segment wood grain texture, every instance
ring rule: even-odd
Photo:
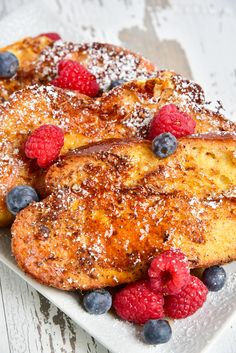
[[[92,353],[107,353],[108,351],[99,344],[89,335],[81,329],[69,318],[41,295],[3,265],[0,263],[1,283],[0,310],[1,320],[1,333],[0,337],[1,347],[7,347],[7,340],[9,344],[9,350],[0,351],[2,353],[66,353],[83,353],[87,352]],[[4,309],[5,313],[1,313]]]
[[[0,282],[0,333],[1,331],[0,340],[0,347],[4,347],[4,353],[10,353],[9,342],[8,323],[5,310],[4,302],[4,298],[2,290],[2,281],[1,266],[0,268],[1,279]]]
[[[209,95],[222,98],[230,108],[231,117],[236,111],[235,97],[236,85],[236,67],[235,63],[236,45],[230,34],[236,33],[236,8],[234,0],[95,0],[42,0],[46,6],[63,22],[59,29],[65,39],[77,41],[105,41],[125,46],[131,49],[139,51],[151,59],[161,68],[169,68],[174,69],[188,77],[193,77],[202,83],[206,88]],[[0,264],[0,353],[106,353],[109,352],[75,324],[64,314],[4,266]],[[224,330],[224,334],[208,349],[206,353],[235,353],[236,335],[236,319]],[[0,0],[0,19],[18,9],[27,9],[28,5],[32,6],[34,2],[40,4],[39,0]],[[26,22],[20,35],[29,35]],[[53,24],[48,25],[47,30],[53,30]],[[12,32],[13,37],[18,38],[19,34]]]

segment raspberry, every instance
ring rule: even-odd
[[[73,64],[74,62],[70,60],[61,60],[60,62],[59,60],[58,69],[58,74],[60,74],[64,68],[68,65],[68,66],[71,65],[71,61]]]
[[[122,319],[139,324],[143,324],[151,319],[158,319],[164,317],[163,305],[164,301],[163,296],[159,293],[155,293],[150,290],[147,279],[133,283],[129,284],[117,293],[114,298],[113,305],[117,313]]]
[[[58,74],[60,75],[50,82],[56,86],[67,89],[76,90],[83,94],[91,97],[95,97],[99,91],[99,87],[95,76],[90,73],[87,69],[77,62],[70,60],[64,60],[59,63],[58,70]]]
[[[162,253],[158,256],[153,259],[150,266],[148,271],[150,287],[154,291],[163,293],[164,295],[173,294],[177,294],[188,282],[190,278],[190,272],[186,256],[178,250],[170,250]]]
[[[43,36],[47,37],[52,40],[55,41],[62,39],[60,38],[62,37],[58,34],[54,32],[49,32],[47,33],[43,33],[39,35],[40,37]]]
[[[193,133],[196,125],[196,123],[187,113],[179,111],[176,105],[172,104],[168,104],[160,109],[154,117],[151,123],[148,138],[152,140],[158,135],[165,132],[169,132],[177,138],[189,135]]]
[[[52,163],[59,155],[61,149],[64,143],[64,136],[63,132],[59,127],[52,125],[42,125],[34,131],[28,138],[25,145],[25,153],[28,158],[35,159],[36,157],[38,165],[42,168],[48,168]]]
[[[185,318],[193,314],[203,305],[206,300],[207,295],[208,291],[206,287],[197,277],[191,276],[190,281],[188,284],[181,292],[174,296],[175,295],[165,296],[165,302],[164,307],[166,315],[171,318],[178,319]]]

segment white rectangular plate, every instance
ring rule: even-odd
[[[161,346],[148,346],[140,342],[138,328],[131,324],[121,321],[114,315],[110,313],[100,316],[95,316],[87,314],[82,307],[79,301],[79,295],[76,293],[70,293],[51,288],[41,285],[34,280],[27,276],[17,267],[13,257],[11,256],[10,239],[7,235],[0,238],[0,260],[26,281],[70,317],[80,326],[99,341],[113,353],[122,353],[126,352],[133,353],[200,353],[212,340],[216,334],[232,317],[236,310],[236,303],[235,299],[236,287],[236,262],[225,266],[227,273],[227,283],[222,291],[215,293],[209,293],[207,301],[202,309],[192,316],[186,319],[172,322],[172,327],[173,335],[171,341]]]
[[[75,321],[79,325],[114,353],[186,353],[199,353],[206,349],[215,336],[232,317],[236,310],[236,303],[235,299],[236,287],[236,263],[225,266],[228,276],[228,280],[224,289],[218,293],[209,293],[208,299],[203,308],[190,318],[183,320],[172,322],[173,336],[170,342],[164,345],[154,347],[145,345],[139,340],[138,333],[138,329],[133,325],[123,322],[110,313],[99,317],[91,316],[84,311],[79,302],[79,296],[75,293],[70,293],[61,291],[41,285],[26,275],[17,267],[15,262],[11,255],[10,244],[10,240],[8,236],[2,236],[0,239],[0,260],[63,311]],[[27,6],[22,7],[0,22],[1,40],[1,45],[9,43],[19,38],[30,34],[35,35],[42,32],[53,31],[57,31],[63,33],[63,37],[73,39],[73,31],[62,24],[57,17],[43,7],[41,3],[37,5],[28,3]],[[26,22],[28,25],[21,25]]]

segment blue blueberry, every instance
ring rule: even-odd
[[[0,55],[0,77],[3,78],[10,78],[15,75],[19,67],[19,62],[16,56],[12,53],[5,51],[7,52],[1,52]]]
[[[174,153],[177,147],[177,140],[175,136],[170,133],[163,133],[154,138],[154,139],[152,143],[152,149],[156,156],[160,157],[161,158],[165,158],[169,156]]]
[[[217,266],[213,266],[204,270],[202,278],[203,283],[205,284],[209,291],[214,291],[214,292],[218,291],[223,288],[224,285],[226,281],[226,273],[223,267]]]
[[[29,186],[17,186],[10,190],[6,197],[6,202],[8,210],[14,215],[16,215],[19,211],[23,209],[27,206],[32,202],[35,201],[39,201],[39,199],[38,195],[35,190],[31,187]]]
[[[168,342],[171,338],[172,332],[171,328],[167,320],[148,320],[143,327],[142,333],[142,337],[143,337],[145,343],[154,345],[156,344],[160,344]]]
[[[114,88],[119,86],[126,82],[125,80],[121,79],[120,80],[116,80],[112,81],[111,82],[108,88],[108,92],[109,91]]]
[[[83,304],[86,311],[91,314],[100,315],[105,313],[111,308],[112,302],[112,297],[110,293],[108,291],[104,290],[96,290],[85,294],[83,298]]]

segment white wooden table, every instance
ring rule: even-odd
[[[162,68],[172,68],[188,77],[192,77],[203,85],[208,96],[217,99],[221,99],[229,116],[236,115],[236,43],[235,39],[236,27],[236,4],[234,0],[116,0],[71,0],[67,1],[59,0],[45,1],[44,2],[60,21],[60,30],[65,39],[70,39],[76,41],[104,41],[122,45],[141,52],[158,64]],[[58,309],[2,264],[0,264],[0,353],[104,353],[108,351],[82,330]],[[207,353],[236,353],[236,318],[227,327],[207,351]],[[8,15],[16,11],[27,12],[34,2],[29,0],[0,0],[0,29],[9,28],[9,22]],[[27,23],[23,24],[21,33],[15,33],[12,27],[12,41],[24,35],[38,34],[27,32]],[[55,29],[53,23],[47,23],[46,28],[41,28],[41,32]],[[2,29],[0,41],[3,45],[6,35]],[[15,13],[14,21],[20,21],[19,12]],[[38,7],[44,1],[36,1]]]

